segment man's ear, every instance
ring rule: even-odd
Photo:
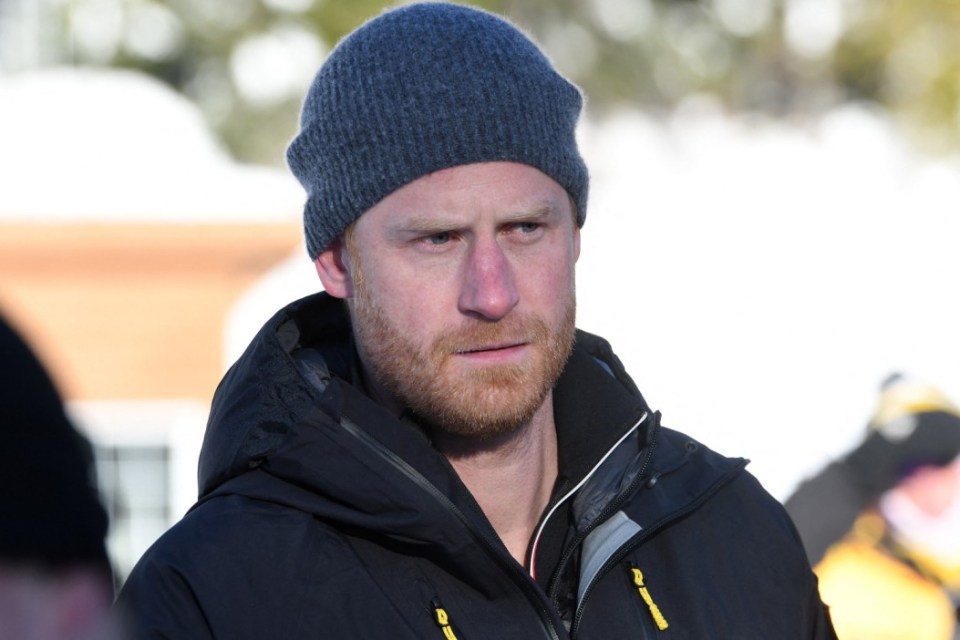
[[[342,238],[338,238],[325,250],[318,255],[314,264],[325,291],[332,296],[339,298],[348,298],[353,296],[353,283],[349,267],[349,261]]]

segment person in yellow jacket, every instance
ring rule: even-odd
[[[798,486],[784,504],[796,524],[820,582],[820,595],[829,608],[838,637],[844,640],[957,640],[960,634],[960,411],[938,388],[894,374],[884,383],[877,409],[862,440],[850,452]]]

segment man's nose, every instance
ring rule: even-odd
[[[493,239],[477,240],[469,249],[459,300],[459,308],[462,313],[487,320],[496,321],[507,315],[520,302],[514,279],[513,266],[499,244]]]

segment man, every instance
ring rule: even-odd
[[[14,329],[0,317],[0,438],[5,459],[0,468],[0,605],[0,640],[108,640],[120,637],[111,610],[113,595],[112,573],[105,545],[108,521],[91,474],[92,460],[89,446],[65,415],[61,399],[41,363]]]
[[[281,310],[262,330],[217,390],[200,461],[200,502],[138,564],[120,596],[142,637],[651,638],[664,633],[691,638],[829,638],[833,635],[801,544],[786,513],[743,468],[745,461],[723,458],[679,433],[663,429],[604,340],[575,330],[574,270],[587,203],[587,173],[574,139],[582,98],[523,33],[497,16],[453,4],[427,2],[392,10],[369,22],[341,42],[320,70],[303,105],[300,131],[288,150],[289,165],[309,193],[304,215],[307,246],[325,290]]]
[[[952,640],[960,635],[960,493],[960,411],[939,389],[916,379],[894,374],[884,383],[877,410],[863,437],[854,448],[802,483],[784,504],[796,522],[820,582],[823,598],[829,605],[837,633],[841,638]]]

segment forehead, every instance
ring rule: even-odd
[[[358,219],[358,226],[407,224],[416,221],[439,221],[463,222],[488,218],[515,217],[570,213],[572,206],[567,192],[554,180],[539,170],[528,165],[510,162],[489,162],[452,167],[423,176],[388,195]]]

